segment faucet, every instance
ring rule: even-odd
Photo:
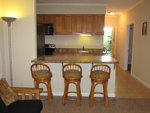
[[[83,46],[83,51],[84,49],[84,44]]]

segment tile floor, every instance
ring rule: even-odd
[[[131,76],[130,72],[129,71],[125,71],[121,68],[118,66],[116,66],[116,76],[115,89],[115,93],[116,97],[127,98],[150,98],[150,89],[149,89],[143,85]]]

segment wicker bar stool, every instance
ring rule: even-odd
[[[90,101],[90,106],[91,108],[93,104],[93,100],[100,101],[105,101],[105,105],[107,109],[108,105],[108,96],[107,91],[108,79],[110,78],[110,74],[111,70],[109,66],[108,65],[98,64],[96,65],[95,65],[91,68],[91,72],[90,76],[91,80],[91,89],[89,97]],[[95,89],[98,84],[102,84],[103,86],[103,92],[95,92]],[[96,99],[94,98],[94,94],[100,94],[104,95],[104,98],[102,99]]]
[[[82,69],[80,65],[72,63],[68,64],[67,64],[63,66],[62,71],[65,85],[64,88],[64,92],[62,105],[64,106],[65,105],[65,101],[66,99],[69,100],[77,100],[78,104],[78,106],[81,106],[81,102],[80,101],[82,97],[81,93],[80,84],[82,76]],[[76,85],[77,92],[76,90],[76,92],[72,91],[69,92],[68,89],[69,91],[69,84],[72,83]],[[77,93],[77,98],[75,99],[68,98],[68,93]]]
[[[51,82],[52,74],[48,65],[40,63],[36,63],[32,65],[31,68],[31,73],[34,80],[34,84],[35,88],[39,88],[39,84],[42,83],[46,85],[47,89],[47,91],[40,92],[43,93],[47,93],[48,95],[48,97],[46,98],[40,98],[40,100],[46,100],[48,99],[50,107],[52,105],[51,98],[53,98],[53,96],[51,86]]]

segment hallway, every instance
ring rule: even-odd
[[[135,79],[131,76],[130,72],[126,71],[125,71],[121,68],[118,66],[116,66],[116,76],[115,89],[115,93],[116,97],[127,98],[150,98],[150,89],[149,89]]]

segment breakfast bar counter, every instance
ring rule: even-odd
[[[118,63],[118,60],[117,60],[112,57],[108,55],[92,56],[85,55],[85,56],[66,55],[65,55],[44,55],[42,56],[32,60],[31,62],[34,63],[43,63],[47,64],[50,68],[51,71],[53,75],[51,82],[52,84],[52,90],[54,95],[57,96],[61,96],[63,95],[64,87],[64,80],[62,76],[62,69],[63,65],[67,64],[68,63],[75,63],[79,64],[82,68],[82,74],[83,76],[81,80],[81,90],[82,96],[89,96],[91,84],[91,81],[89,77],[90,73],[91,67],[96,64],[105,64],[109,65],[111,69],[111,73],[110,78],[108,82],[108,96],[111,97],[115,97],[115,92],[114,94],[115,88],[115,81],[116,67],[116,63]],[[68,88],[71,90],[76,90],[75,86],[73,84]],[[98,91],[103,89],[101,85],[100,85],[95,89]],[[44,84],[42,87],[45,89],[45,88]],[[73,94],[69,94],[72,95],[73,97]]]
[[[39,57],[31,61],[31,62],[48,63],[105,63],[114,64],[118,63],[118,60],[117,60],[112,57],[108,55],[93,56],[89,56],[87,55],[83,56],[67,55],[45,55],[40,57]]]

